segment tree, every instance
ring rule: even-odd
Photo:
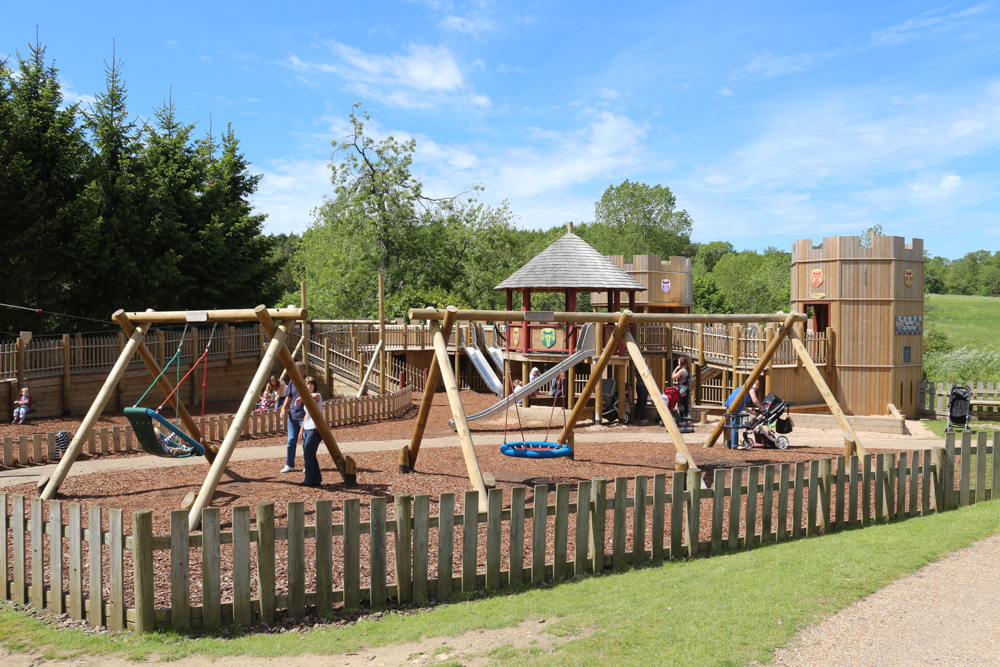
[[[0,282],[0,302],[62,312],[73,304],[76,275],[72,268],[83,265],[79,260],[83,213],[78,200],[83,187],[82,171],[90,153],[78,126],[78,107],[74,104],[64,107],[55,65],[45,65],[45,49],[36,39],[27,58],[17,54],[17,73],[0,61],[0,216],[5,232],[0,248],[0,263],[4,268],[5,279]],[[38,329],[45,326],[40,316],[16,311],[4,311],[3,330]]]
[[[593,226],[585,227],[579,235],[604,254],[623,254],[627,262],[631,260],[633,254],[658,254],[664,257],[686,254],[689,250],[692,221],[686,210],[676,210],[676,199],[669,187],[631,182],[627,179],[617,186],[609,186],[595,206],[595,220]]]
[[[719,260],[712,275],[725,299],[725,305],[729,312],[742,313],[770,313],[780,309],[787,310],[790,303],[790,253],[779,252],[763,255],[748,250],[739,253],[726,255]]]
[[[874,224],[874,225],[862,231],[859,240],[860,245],[864,247],[872,247],[874,237],[884,235],[882,226],[879,224]]]

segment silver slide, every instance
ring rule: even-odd
[[[470,346],[465,345],[459,329],[459,343],[466,354],[491,391],[499,396],[503,396],[503,384],[494,372],[488,360],[474,343]]]
[[[504,365],[503,352],[502,348],[498,345],[499,341],[501,340],[498,327],[493,324],[493,335],[494,345],[485,345],[485,334],[482,338],[482,347],[485,347],[496,367],[503,373]]]
[[[560,362],[534,380],[521,387],[517,387],[511,395],[502,399],[492,406],[483,411],[465,418],[469,422],[489,417],[508,409],[510,405],[535,391],[549,382],[569,368],[595,355],[594,345],[595,341],[593,324],[585,324],[581,329],[577,352]],[[449,419],[449,426],[455,431],[455,424],[454,419]]]

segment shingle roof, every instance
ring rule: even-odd
[[[518,290],[526,288],[537,291],[561,291],[567,288],[575,288],[581,291],[627,290],[646,291],[645,287],[574,233],[570,232],[561,237],[496,287],[495,290],[513,289]]]

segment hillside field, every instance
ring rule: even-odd
[[[925,325],[946,333],[950,342],[957,347],[965,346],[982,349],[989,348],[1000,351],[1000,297],[927,294],[925,302]]]

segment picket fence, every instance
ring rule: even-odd
[[[399,417],[412,408],[412,388],[407,386],[400,390],[380,395],[335,398],[324,402],[323,411],[327,421],[333,427],[355,425]],[[48,433],[2,437],[2,456],[0,462],[4,468],[12,468],[15,462],[20,465],[56,461],[56,433]],[[133,432],[130,425],[120,426],[92,428],[87,438],[86,451],[89,456],[134,451]],[[272,436],[286,433],[286,423],[275,410],[252,413],[243,430],[242,437]],[[221,442],[232,426],[234,414],[206,416],[200,423],[205,442]]]
[[[968,385],[972,392],[972,416],[981,419],[1000,420],[1000,383],[977,381]],[[947,383],[938,383],[922,382],[918,384],[917,408],[920,415],[946,417],[948,413],[948,401],[953,384]]]
[[[361,521],[361,499],[346,499],[335,522],[332,500],[315,501],[315,523],[306,526],[305,502],[288,502],[285,526],[276,525],[274,503],[258,502],[254,527],[249,505],[232,508],[231,529],[223,532],[220,508],[204,509],[201,532],[189,532],[187,511],[171,511],[169,535],[154,536],[152,511],[133,511],[130,535],[125,532],[123,510],[88,507],[88,527],[84,528],[82,505],[0,494],[0,528],[8,548],[0,551],[0,588],[7,599],[83,619],[96,626],[145,632],[164,627],[211,626],[273,621],[278,609],[300,618],[312,604],[320,614],[361,607],[449,598],[456,591],[496,590],[507,584],[544,582],[673,559],[716,554],[883,521],[896,521],[990,500],[1000,486],[1000,432],[990,444],[982,432],[975,441],[966,433],[957,448],[953,433],[942,448],[917,452],[831,459],[714,471],[712,488],[703,488],[701,470],[653,475],[651,492],[647,475],[616,478],[610,486],[604,478],[578,482],[574,503],[569,483],[550,486],[537,485],[529,506],[525,487],[489,490],[488,512],[457,511],[455,493],[440,494],[437,515],[432,517],[430,495],[395,495],[392,518],[387,517],[387,497],[371,497],[367,504],[368,521]],[[477,491],[466,491],[462,508],[477,508]],[[315,555],[306,568],[307,545]],[[431,555],[436,555],[436,573],[429,567]]]

